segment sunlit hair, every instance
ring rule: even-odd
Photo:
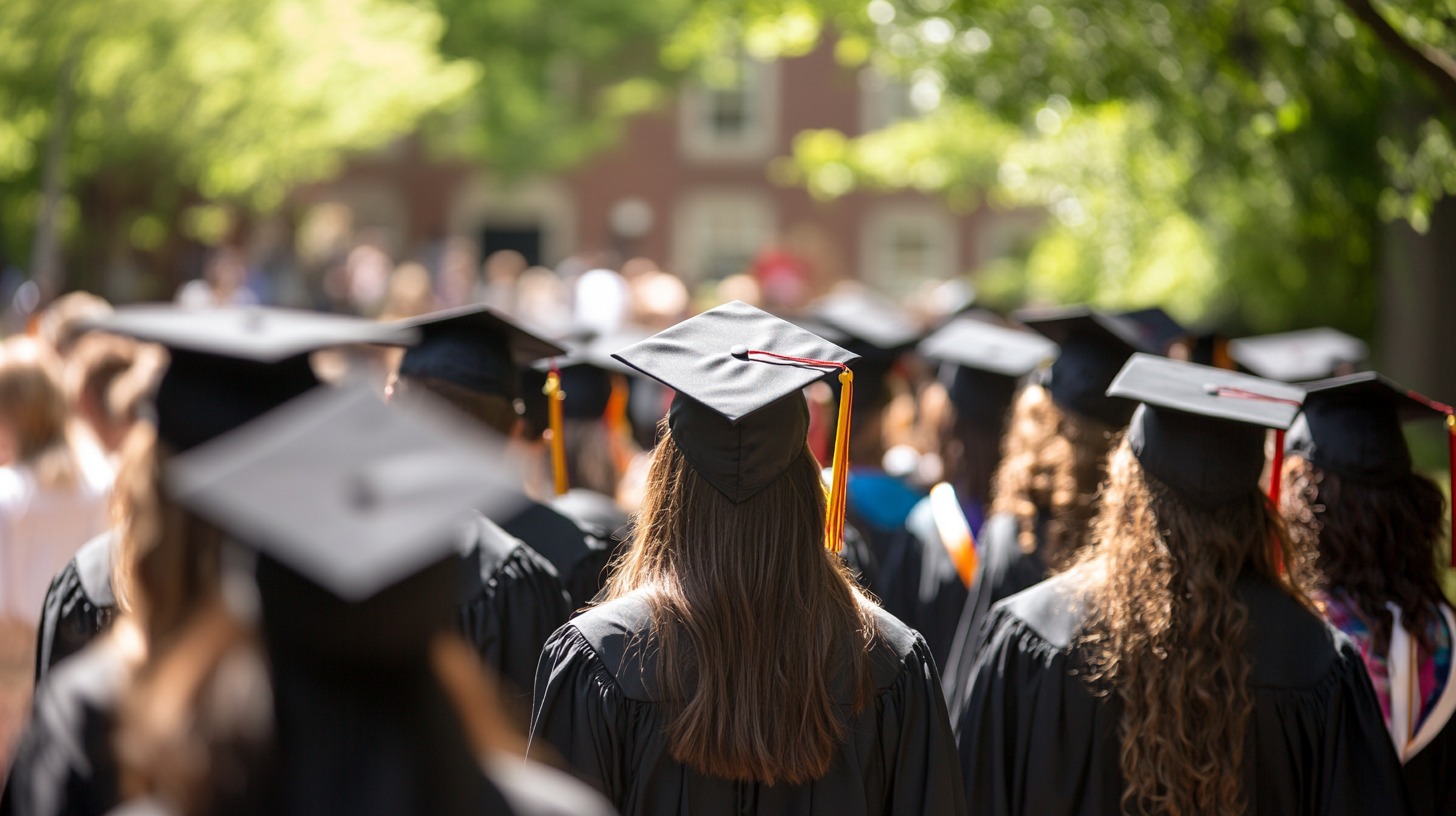
[[[611,438],[611,429],[603,419],[569,419],[564,421],[563,432],[569,486],[573,488],[582,488],[615,498],[621,476]],[[626,455],[630,457],[638,452],[634,443],[624,440],[621,444],[629,445]]]
[[[1413,471],[1388,484],[1374,484],[1348,478],[1319,467],[1302,457],[1292,456],[1285,462],[1281,512],[1295,540],[1316,554],[1319,591],[1349,599],[1369,626],[1377,653],[1387,652],[1394,619],[1386,604],[1392,604],[1401,611],[1402,624],[1426,651],[1431,649],[1429,625],[1440,619],[1439,605],[1445,600],[1438,576],[1437,555],[1445,535],[1445,500],[1438,486],[1428,478]]]
[[[1057,569],[1082,547],[1096,509],[1096,492],[1102,476],[1102,466],[1115,430],[1101,422],[1059,408],[1043,386],[1029,384],[1018,395],[1006,427],[1001,460],[992,484],[993,501],[991,512],[1011,514],[1019,520],[1021,549],[1028,553],[1038,550],[1036,528],[1039,517],[1043,522],[1039,554],[1048,568]]]
[[[1094,546],[1083,550],[1070,568],[1086,578],[1089,615],[1080,646],[1087,662],[1085,679],[1098,694],[1116,693],[1121,702],[1120,765],[1127,785],[1122,804],[1129,814],[1242,814],[1246,803],[1243,768],[1245,737],[1253,706],[1249,682],[1251,668],[1244,649],[1249,613],[1234,591],[1239,576],[1260,576],[1308,604],[1300,587],[1308,586],[1307,559],[1299,556],[1281,522],[1256,486],[1237,498],[1213,507],[1193,504],[1145,472],[1124,440],[1110,456],[1108,482],[1093,529]],[[1273,551],[1277,545],[1291,578],[1280,578]]]
[[[31,468],[38,483],[46,487],[63,488],[74,486],[79,477],[79,464],[67,434],[69,410],[54,356],[41,344],[24,337],[13,337],[0,344],[0,419],[13,434],[15,461]]]
[[[861,711],[873,695],[867,651],[877,632],[871,604],[859,594],[842,564],[822,545],[825,501],[818,464],[806,446],[785,474],[742,503],[734,504],[693,469],[670,435],[664,432],[655,454],[632,548],[615,568],[605,591],[608,601],[641,591],[651,609],[652,626],[646,647],[657,652],[659,698],[668,713],[666,733],[674,760],[713,777],[770,784],[799,784],[823,777],[846,734],[846,714],[831,689],[849,683],[853,713]]]

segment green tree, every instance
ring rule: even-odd
[[[65,234],[80,228],[73,194],[78,184],[101,177],[145,192],[144,205],[129,214],[131,240],[144,248],[159,241],[190,191],[202,199],[258,209],[276,205],[295,184],[330,173],[345,151],[372,148],[410,130],[423,114],[460,95],[474,79],[472,66],[441,59],[436,48],[443,24],[434,12],[403,0],[112,0],[92,2],[8,1],[0,5],[0,216],[5,250],[16,260],[29,245],[33,273],[51,292],[59,288],[58,246]],[[220,220],[205,210],[185,221],[201,232],[217,232]]]

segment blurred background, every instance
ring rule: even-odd
[[[1234,336],[1329,324],[1370,341],[1376,368],[1438,396],[1456,394],[1456,345],[1445,340],[1456,289],[1456,182],[1456,1],[1298,0],[1277,4],[1214,0],[1188,5],[1126,0],[855,0],[555,0],[8,0],[0,8],[0,294],[11,331],[61,293],[82,288],[113,301],[259,302],[395,316],[486,299],[547,320],[561,303],[584,312],[627,298],[631,309],[668,319],[731,296],[791,309],[843,280],[856,280],[932,312],[968,299],[995,308],[1065,300],[1128,308],[1159,304],[1185,324]],[[604,266],[627,283],[591,289],[607,301],[576,297],[581,273]]]

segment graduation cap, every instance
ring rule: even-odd
[[[1404,388],[1376,372],[1362,372],[1355,374],[1302,384],[1309,393],[1303,414],[1289,434],[1288,449],[1322,468],[1362,481],[1387,483],[1408,474],[1413,466],[1401,426],[1401,422],[1432,418],[1444,418],[1450,415],[1450,408]]]
[[[990,422],[1000,423],[1013,398],[1019,379],[1055,359],[1058,351],[1056,344],[1039,334],[1000,326],[982,320],[960,317],[949,322],[920,343],[918,350],[922,356],[942,362],[939,378],[960,415]]]
[[[476,511],[509,515],[523,504],[518,477],[503,469],[504,454],[498,445],[447,410],[418,403],[388,406],[368,390],[351,388],[317,390],[197,449],[170,459],[164,470],[165,487],[172,499],[225,531],[232,539],[259,553],[258,577],[270,633],[311,648],[367,656],[416,648],[429,633],[450,626],[462,576],[458,552],[464,531]]]
[[[1141,402],[1129,423],[1128,438],[1131,448],[1145,469],[1178,493],[1201,505],[1219,504],[1256,488],[1263,469],[1265,428],[1275,428],[1280,444],[1276,450],[1276,468],[1282,453],[1282,433],[1292,424],[1306,393],[1302,388],[1235,372],[1140,353],[1132,356],[1108,389],[1107,394]],[[1271,498],[1277,498],[1277,478],[1271,480]]]
[[[848,367],[858,356],[809,332],[740,301],[733,301],[698,315],[615,353],[616,359],[677,391],[668,414],[669,433],[694,469],[734,503],[742,503],[783,474],[802,452],[808,428],[808,410],[800,390],[838,370],[845,397],[841,400],[827,531],[830,546],[837,549],[842,529],[845,464],[854,378]]]
[[[521,394],[521,368],[541,359],[564,355],[564,348],[533,333],[503,314],[487,306],[464,306],[401,321],[397,325],[418,329],[421,333],[420,342],[406,352],[399,365],[399,376],[443,380],[473,391],[515,399]]]
[[[1114,313],[1114,317],[1125,322],[1139,338],[1142,347],[1165,354],[1173,343],[1190,336],[1190,332],[1162,308],[1154,307],[1125,311]]]
[[[822,337],[841,346],[862,359],[855,368],[861,408],[872,410],[882,404],[886,388],[886,378],[901,355],[913,348],[923,335],[920,329],[906,312],[891,299],[868,290],[853,288],[826,295],[811,305],[801,324]]]
[[[566,350],[564,355],[552,361],[559,372],[563,414],[566,419],[598,419],[606,414],[614,392],[615,374],[637,376],[639,372],[611,356],[614,351],[645,339],[650,334],[642,330],[623,329],[605,334],[586,333],[564,343]],[[548,371],[551,366],[538,362],[532,367],[540,372]]]
[[[1340,369],[1360,365],[1369,355],[1368,345],[1359,339],[1332,328],[1317,328],[1299,331],[1230,340],[1227,351],[1235,361],[1257,375],[1287,382],[1309,381],[1343,373]]]
[[[1109,396],[1108,387],[1130,356],[1142,350],[1141,342],[1129,323],[1086,306],[1072,306],[1044,309],[1021,310],[1014,315],[1022,323],[1055,342],[1061,348],[1058,357],[1048,370],[1043,383],[1057,404],[1078,414],[1100,421],[1113,428],[1121,428],[1127,424],[1135,407],[1135,403]]]
[[[419,337],[413,329],[353,317],[266,307],[232,307],[193,309],[154,304],[122,307],[112,313],[89,320],[86,327],[165,346],[171,358],[154,398],[158,436],[176,450],[185,451],[247,422],[320,385],[308,361],[309,353],[328,347],[361,343],[407,345]]]
[[[1448,467],[1456,468],[1456,409],[1401,386],[1376,372],[1363,372],[1304,384],[1309,393],[1302,415],[1288,434],[1287,449],[1322,468],[1352,479],[1374,484],[1389,484],[1410,473],[1413,465],[1401,426],[1403,422],[1440,418],[1446,422],[1450,446]],[[1453,529],[1456,529],[1456,503],[1452,503]],[[1456,567],[1456,547],[1451,561]]]

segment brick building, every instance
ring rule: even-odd
[[[831,202],[817,201],[800,187],[770,181],[772,160],[790,154],[793,137],[804,129],[831,128],[854,135],[889,123],[913,110],[907,88],[866,71],[847,70],[835,63],[832,44],[823,43],[807,56],[768,63],[745,61],[737,84],[723,89],[687,84],[669,105],[629,121],[619,142],[569,173],[500,188],[483,169],[427,162],[412,140],[352,162],[336,180],[302,189],[294,202],[304,206],[348,206],[353,228],[382,236],[398,258],[452,237],[475,238],[485,254],[498,249],[517,249],[531,262],[552,265],[574,253],[607,251],[619,258],[645,255],[694,284],[742,271],[766,246],[781,245],[807,260],[823,282],[846,277],[860,278],[886,291],[906,291],[922,280],[961,274],[1011,249],[1035,225],[1025,214],[954,213],[938,198],[910,193],[880,194],[856,193]]]

